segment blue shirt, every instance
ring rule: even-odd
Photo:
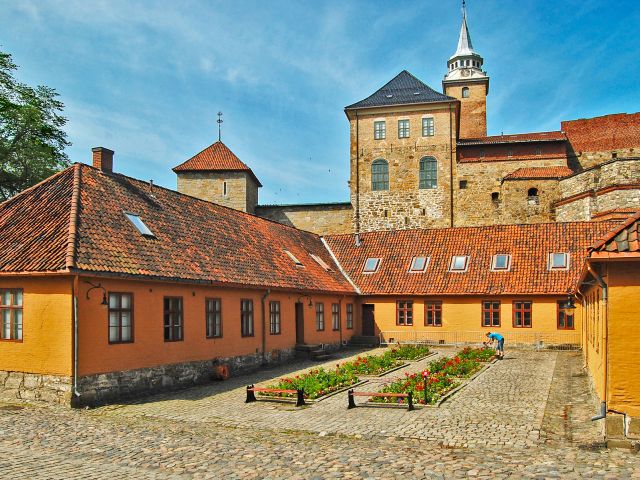
[[[504,337],[498,333],[490,333],[488,336],[489,339],[500,341],[504,339]]]

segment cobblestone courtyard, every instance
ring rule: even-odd
[[[504,361],[497,362],[438,408],[415,410],[358,408],[347,411],[346,391],[305,408],[262,402],[244,404],[244,387],[250,383],[264,384],[282,375],[296,374],[312,365],[305,361],[222,382],[156,396],[134,403],[80,411],[38,406],[0,406],[0,478],[394,478],[398,477],[433,478],[475,477],[480,478],[640,478],[640,457],[634,452],[602,448],[599,424],[588,421],[595,409],[578,352],[510,351]],[[376,390],[385,382],[424,367],[434,356],[359,386],[359,390]],[[454,350],[440,349],[438,354],[451,354]]]

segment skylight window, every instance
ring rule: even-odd
[[[409,271],[415,273],[424,272],[428,265],[429,257],[423,256],[416,256],[412,258],[412,259]]]
[[[495,271],[506,271],[510,270],[511,262],[511,255],[507,254],[497,254],[493,256],[491,269]]]
[[[311,257],[324,269],[329,272],[333,271],[329,265],[321,258],[318,256],[314,254],[310,254]]]
[[[295,264],[298,267],[304,267],[304,265],[294,254],[289,251],[285,249],[284,251],[291,259]]]
[[[463,272],[467,270],[469,261],[469,256],[453,256],[451,260],[450,271],[453,272]]]
[[[381,259],[379,258],[368,258],[366,261],[363,269],[363,273],[374,273],[378,270],[380,263]]]
[[[564,270],[568,269],[569,257],[568,253],[551,253],[549,256],[549,270]]]
[[[141,235],[146,237],[155,238],[155,236],[147,226],[138,215],[130,213],[124,212],[129,221],[134,225]]]

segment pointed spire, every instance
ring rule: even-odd
[[[467,21],[466,8],[466,4],[465,0],[463,0],[462,5],[462,23],[459,38],[457,49],[454,56],[475,54],[474,52],[468,28]]]

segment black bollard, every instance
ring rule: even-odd
[[[408,409],[409,411],[413,411],[414,410],[413,401],[413,393],[410,391],[408,394]]]
[[[348,391],[348,409],[356,408],[356,405],[354,400],[353,389],[352,389]]]
[[[256,400],[255,394],[253,390],[254,386],[255,385],[251,385],[246,387],[246,399],[245,403],[249,403],[257,401]]]
[[[304,398],[304,390],[302,389],[298,389],[297,392],[297,400],[296,405],[297,407],[301,406],[306,405]]]

